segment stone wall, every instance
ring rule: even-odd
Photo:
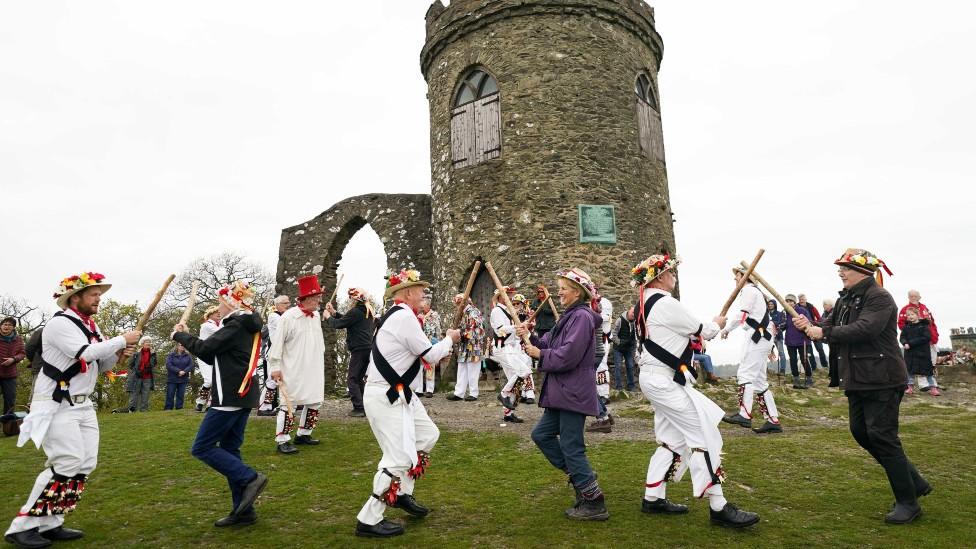
[[[594,277],[617,307],[634,299],[628,284],[629,269],[643,258],[663,248],[675,250],[665,164],[648,158],[640,152],[634,84],[638,73],[645,70],[655,82],[662,55],[662,41],[654,29],[653,10],[637,0],[454,0],[446,7],[436,0],[427,12],[427,40],[419,60],[427,83],[430,108],[434,269],[435,287],[446,289],[435,296],[440,310],[448,312],[447,298],[465,283],[472,260],[479,256],[492,262],[503,282],[526,290],[538,280],[552,284],[557,269],[579,266]],[[471,167],[454,169],[451,162],[450,133],[451,101],[459,79],[473,66],[482,66],[499,81],[502,124],[502,156]],[[616,207],[617,245],[578,245],[577,204],[612,204]]]
[[[354,234],[368,223],[375,231],[383,244],[387,257],[387,269],[392,270],[404,267],[416,268],[426,275],[432,271],[431,203],[429,194],[367,194],[343,200],[309,221],[284,229],[280,239],[276,292],[293,297],[297,295],[297,278],[307,274],[315,274],[330,294],[337,282],[336,270],[343,251]],[[345,334],[325,327],[326,347],[326,387],[344,387],[345,365]]]

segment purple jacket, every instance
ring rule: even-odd
[[[788,321],[786,324],[786,329],[785,342],[787,346],[799,347],[804,345],[806,341],[809,341],[805,334],[799,330],[793,325],[792,321]],[[808,309],[798,304],[793,306],[797,313],[807,318],[812,324],[813,320],[812,315]]]
[[[167,383],[187,383],[190,379],[193,369],[193,361],[191,355],[187,352],[180,354],[175,351],[169,353],[166,359],[166,366],[168,374],[167,379]],[[183,376],[179,375],[180,370],[187,373]]]
[[[541,338],[533,338],[533,344],[540,348],[539,370],[545,373],[540,391],[539,406],[576,412],[591,416],[598,416],[599,408],[595,379],[595,343],[594,332],[602,322],[602,318],[585,304],[581,303],[572,306],[563,313],[555,327]]]

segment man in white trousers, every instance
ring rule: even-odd
[[[497,397],[503,406],[503,421],[514,423],[524,423],[522,419],[515,414],[515,410],[522,395],[521,391],[526,384],[531,384],[531,359],[522,349],[520,340],[515,333],[515,321],[503,303],[497,288],[494,297],[496,302],[490,314],[489,320],[495,335],[492,355],[500,365],[507,379],[506,383]],[[510,300],[515,294],[515,288],[505,287],[506,293],[510,294]],[[534,398],[534,393],[526,393],[526,398]]]
[[[275,404],[278,399],[277,383],[268,373],[265,380],[260,405],[257,414],[259,416],[273,416],[278,414],[275,408]],[[269,346],[268,352],[270,353],[270,343],[274,338],[282,316],[290,308],[290,298],[285,295],[279,295],[273,301],[274,310],[268,316],[267,323]]]
[[[469,297],[465,302],[464,294],[456,294],[453,299],[455,306],[459,307],[464,303],[460,328],[460,339],[457,349],[457,375],[455,388],[453,393],[447,396],[447,400],[456,401],[477,401],[479,394],[479,381],[484,350],[484,344],[485,334],[482,315]]]
[[[403,270],[388,276],[384,300],[394,298],[394,303],[379,321],[373,343],[363,400],[368,421],[383,454],[372,483],[372,493],[357,516],[356,535],[383,538],[403,534],[403,526],[383,518],[387,506],[399,508],[416,517],[425,517],[430,511],[413,498],[415,480],[422,476],[430,462],[429,454],[439,437],[439,430],[430,418],[417,392],[421,387],[422,360],[435,363],[451,353],[452,347],[461,337],[458,329],[447,330],[444,339],[432,347],[417,317],[427,283],[420,280],[420,273],[415,270]]]
[[[198,368],[203,382],[197,397],[195,410],[203,413],[210,404],[210,395],[212,387],[213,367],[197,357]],[[205,340],[220,328],[221,317],[221,313],[218,306],[214,305],[207,308],[203,315],[203,321],[200,326],[198,339]]]

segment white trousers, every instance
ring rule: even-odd
[[[90,473],[96,468],[99,443],[99,428],[94,408],[90,401],[72,406],[65,400],[55,415],[43,440],[41,446],[47,457],[45,468],[38,476],[26,503],[12,522],[5,535],[37,528],[42,532],[62,526],[64,522],[64,514],[38,517],[25,515],[33,506],[55,473],[69,477]]]
[[[277,383],[272,377],[268,377],[263,386],[261,398],[261,403],[258,409],[264,411],[272,409],[272,399],[268,399],[270,393],[271,395],[277,388]]]
[[[458,362],[457,369],[457,379],[454,394],[459,397],[464,397],[466,392],[473,397],[478,397],[479,393],[479,382],[481,367],[481,361],[477,362]]]
[[[721,484],[713,484],[705,453],[692,450],[705,448],[707,444],[702,424],[702,419],[688,394],[669,377],[642,371],[639,377],[640,388],[654,409],[654,430],[658,444],[666,444],[668,448],[661,447],[653,454],[648,467],[645,488],[645,498],[664,498],[667,484],[666,475],[673,465],[675,454],[681,457],[673,472],[673,481],[679,481],[685,470],[690,470],[694,496],[723,497]]]
[[[386,395],[388,387],[366,383],[363,399],[364,407],[370,426],[382,452],[372,484],[372,493],[381,496],[390,486],[392,478],[383,472],[384,468],[391,474],[400,478],[400,489],[397,494],[414,494],[415,480],[406,475],[416,457],[408,454],[404,447],[404,413],[413,414],[416,452],[430,452],[439,438],[439,430],[430,418],[420,398],[414,395],[409,405],[411,410],[404,410],[404,403],[400,400],[391,405]],[[368,525],[375,525],[381,521],[387,506],[384,502],[370,496],[357,516],[358,521]]]
[[[527,377],[531,375],[531,358],[523,352],[503,352],[494,355],[499,364],[500,364],[507,379],[507,382],[502,390],[502,394],[511,394],[514,386],[518,379]],[[534,399],[534,392],[532,396]]]
[[[282,443],[290,441],[292,431],[297,425],[297,436],[309,435],[313,432],[314,428],[318,421],[319,410],[322,402],[309,404],[299,404],[295,406],[294,412],[293,423],[288,420],[287,415],[288,415],[287,406],[283,404],[279,406],[278,412],[276,418],[276,428],[275,443]]]
[[[772,392],[769,388],[766,364],[767,358],[774,345],[773,341],[767,341],[761,338],[759,343],[754,343],[750,340],[746,341],[742,358],[736,376],[740,386],[739,393],[740,397],[738,413],[744,417],[752,418],[752,408],[756,395],[761,395],[763,412],[765,417],[774,423],[777,423],[778,414]]]
[[[607,355],[605,354],[601,362],[596,369],[596,384],[598,396],[608,399],[610,395],[609,372],[607,361]]]
[[[202,388],[210,389],[212,386],[213,366],[205,363],[200,360],[197,361],[200,374],[203,380]],[[195,404],[207,406],[209,403],[209,392],[203,392],[208,398],[201,398],[199,394]]]

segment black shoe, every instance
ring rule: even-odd
[[[203,412],[203,405],[201,404],[197,404],[195,407],[195,411],[198,412]]]
[[[40,535],[46,539],[53,541],[68,541],[82,538],[85,534],[82,530],[66,528],[60,525],[59,527],[39,533]]]
[[[612,425],[608,419],[596,419],[590,426],[585,429],[586,432],[593,432],[608,433],[612,432]]]
[[[259,416],[263,417],[272,416],[276,416],[278,412],[273,409],[269,410],[261,410],[259,409],[256,415]]]
[[[282,454],[293,454],[298,452],[297,448],[289,442],[284,442],[277,445],[277,451]]]
[[[528,404],[530,405],[535,403],[536,402],[534,398],[530,397],[526,398],[523,398],[522,401],[523,403]]]
[[[38,527],[33,529],[5,535],[4,539],[8,542],[22,548],[42,548],[52,545],[52,541],[44,538],[38,532]]]
[[[514,414],[506,415],[508,416],[503,416],[503,421],[510,423],[524,423],[524,420],[513,413]]]
[[[653,502],[643,498],[641,509],[642,512],[652,514],[683,514],[688,513],[689,509],[687,505],[680,504],[676,504],[666,499],[658,499]]]
[[[751,428],[752,424],[751,419],[746,418],[737,413],[735,414],[730,414],[723,417],[721,421],[728,423],[739,425],[747,428]]]
[[[268,483],[268,477],[260,472],[252,480],[245,485],[241,496],[241,500],[234,512],[239,515],[254,504],[260,494],[266,487]]]
[[[503,406],[511,410],[516,408],[516,404],[511,397],[506,397],[498,393],[497,399],[501,402]]]
[[[231,514],[218,520],[214,524],[215,527],[228,527],[237,525],[244,526],[254,524],[257,520],[256,512],[252,510],[250,513],[242,514],[241,515]]]
[[[423,396],[427,398],[433,398],[434,394],[431,392],[425,392]]]
[[[429,512],[428,508],[418,503],[412,495],[404,494],[397,495],[397,500],[393,507],[402,509],[409,514],[415,517],[422,518],[426,516]]]
[[[759,434],[776,433],[782,433],[783,429],[781,425],[777,423],[773,423],[767,420],[761,427],[752,429],[755,433]]]
[[[354,409],[348,413],[349,418],[350,417],[366,417],[366,412],[362,409]]]
[[[465,396],[463,400],[469,402],[478,400],[478,397],[477,397],[469,395],[467,396]]]
[[[731,503],[727,503],[722,510],[717,512],[710,509],[710,521],[714,524],[731,528],[742,528],[754,525],[759,521],[759,515],[755,513],[740,510]]]
[[[578,504],[565,512],[567,518],[574,520],[587,521],[604,521],[609,519],[609,513],[605,505],[605,500],[601,497],[597,500],[583,500]]]
[[[396,523],[384,519],[374,525],[367,525],[357,520],[356,535],[364,537],[376,537],[380,538],[391,537],[403,534],[404,530],[402,526]]]
[[[318,439],[314,439],[309,435],[299,435],[295,437],[294,443],[297,445],[317,445],[321,443]]]
[[[464,399],[463,398],[456,395],[456,394],[450,393],[446,398],[447,400],[452,401],[461,401]]]
[[[908,503],[897,503],[892,511],[885,515],[885,522],[889,524],[906,524],[910,523],[922,515],[922,509],[916,502],[912,504]]]

